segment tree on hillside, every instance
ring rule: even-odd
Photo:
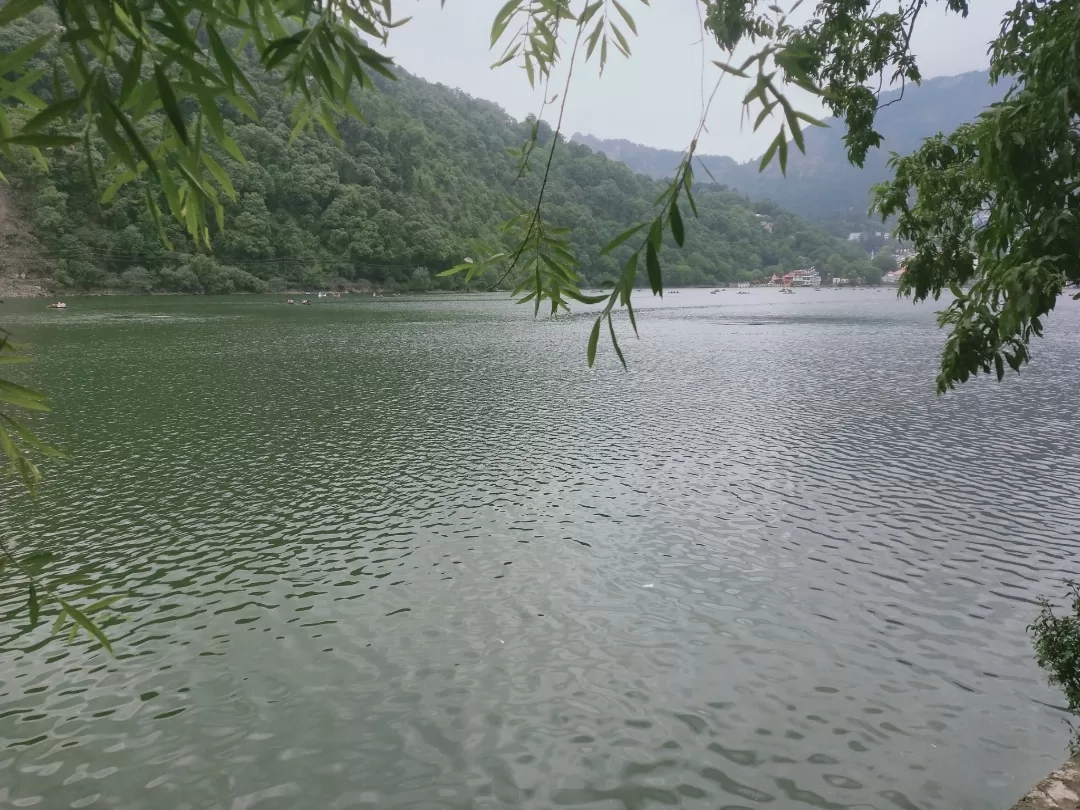
[[[882,252],[878,252],[871,261],[874,267],[878,269],[881,273],[888,273],[896,270],[898,266],[896,258],[891,254]]]

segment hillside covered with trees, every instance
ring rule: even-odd
[[[921,84],[883,93],[874,126],[884,137],[880,148],[869,151],[864,167],[859,168],[849,163],[843,138],[846,128],[843,122],[834,118],[826,119],[827,128],[807,126],[803,131],[807,153],[803,155],[790,140],[786,178],[775,161],[760,173],[758,160],[741,163],[723,155],[702,155],[699,159],[717,183],[728,185],[754,200],[772,200],[782,207],[819,223],[837,235],[860,229],[867,221],[871,186],[893,177],[886,164],[892,152],[907,155],[920,147],[924,139],[940,132],[950,132],[963,123],[971,121],[986,107],[1003,99],[1005,87],[990,85],[988,71],[975,71],[956,76],[927,79]],[[658,178],[670,177],[682,158],[679,152],[649,147],[619,139],[607,140],[576,132],[571,140],[588,146],[626,164],[634,170]],[[699,180],[708,176],[700,171]]]
[[[291,104],[279,82],[259,70],[252,51],[245,67],[256,77],[257,110],[210,97],[184,110],[186,116],[216,115],[238,149],[211,148],[208,169],[216,179],[227,171],[222,222],[210,222],[212,255],[200,255],[181,225],[167,215],[160,222],[173,248],[166,247],[146,206],[146,178],[110,189],[123,169],[106,165],[96,131],[88,135],[97,149],[95,182],[79,149],[53,153],[47,171],[27,149],[16,148],[3,164],[18,206],[49,257],[53,277],[66,288],[217,293],[369,284],[386,288],[426,289],[461,285],[457,278],[438,279],[435,274],[471,255],[475,239],[491,238],[516,201],[531,204],[540,188],[538,172],[515,180],[516,160],[508,151],[528,139],[531,123],[512,120],[499,106],[397,71],[398,80],[377,78],[377,89],[354,94],[364,119],[338,118],[339,143],[321,131],[300,130],[292,142]],[[687,222],[685,246],[663,248],[666,281],[670,285],[737,281],[813,264],[823,272],[872,279],[877,273],[862,253],[770,203],[754,205],[736,191],[717,186],[702,188],[698,195],[699,220]],[[587,284],[598,285],[617,273],[625,257],[618,251],[600,257],[600,248],[623,229],[647,217],[662,184],[582,145],[561,141],[544,201],[546,215],[552,223],[573,228],[569,238]],[[3,30],[0,51],[10,54],[54,23],[50,12],[44,9]],[[44,99],[51,94],[48,68],[33,89]],[[472,286],[484,289],[500,280],[494,269]],[[551,132],[540,123],[540,148],[551,148]],[[45,49],[35,58],[47,69],[53,54]]]

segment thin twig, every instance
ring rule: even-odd
[[[571,79],[573,74],[575,62],[583,30],[583,26],[578,26],[560,106],[559,114],[556,127],[552,137],[551,145],[535,207],[527,231],[508,268],[498,281],[489,287],[489,290],[495,289],[506,279],[516,266],[540,217],[541,205],[548,182],[553,159],[561,130]]]

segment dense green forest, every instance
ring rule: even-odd
[[[212,159],[231,176],[236,200],[226,201],[222,225],[211,223],[212,255],[198,255],[183,228],[167,215],[162,222],[173,248],[165,247],[145,205],[145,177],[121,186],[114,195],[109,185],[119,172],[98,159],[96,183],[78,149],[52,153],[47,171],[27,149],[16,149],[3,166],[18,206],[49,255],[57,284],[72,288],[216,293],[368,285],[389,289],[457,288],[461,280],[434,275],[472,254],[476,239],[493,238],[515,199],[532,203],[540,186],[538,172],[514,182],[516,160],[507,150],[526,141],[532,124],[513,120],[499,106],[400,72],[398,81],[378,79],[378,88],[355,95],[364,119],[339,118],[340,144],[321,131],[300,131],[291,145],[290,103],[279,83],[254,67],[255,54],[247,53],[259,103],[247,113],[222,100],[203,98],[201,111],[193,105],[184,113],[218,118],[248,161],[242,164],[224,151],[211,151]],[[662,250],[666,285],[704,284],[752,278],[814,264],[826,276],[836,274],[871,280],[879,275],[863,253],[771,203],[751,204],[743,195],[721,186],[704,186],[697,194],[700,219],[687,223],[685,247]],[[572,228],[571,242],[587,283],[598,286],[617,273],[624,255],[599,256],[600,248],[616,234],[648,216],[662,184],[580,144],[560,141],[544,203],[548,221]],[[0,50],[8,54],[55,23],[44,8],[26,20],[4,27]],[[34,88],[43,98],[51,95],[48,69]],[[552,132],[540,123],[541,150],[552,148]],[[491,271],[472,285],[484,289],[499,280]],[[47,69],[53,54],[45,50],[37,59]]]
[[[891,172],[886,165],[891,153],[908,154],[919,148],[923,140],[940,132],[950,132],[963,123],[974,120],[984,108],[1003,99],[1005,87],[990,85],[988,71],[977,71],[954,76],[929,79],[919,84],[881,94],[875,127],[883,136],[882,146],[869,152],[863,169],[850,165],[843,140],[845,124],[834,118],[826,119],[827,128],[805,127],[805,156],[789,141],[790,158],[785,178],[775,162],[760,173],[758,159],[740,164],[728,156],[702,155],[701,162],[717,182],[726,184],[756,200],[771,199],[784,208],[808,218],[838,236],[882,225],[867,216],[873,185],[891,178]],[[670,176],[682,158],[679,152],[657,149],[619,139],[606,140],[575,132],[572,140],[604,153],[635,170],[659,179]]]

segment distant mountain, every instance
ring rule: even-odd
[[[782,176],[775,161],[764,173],[758,173],[758,160],[740,164],[727,156],[705,155],[701,158],[717,182],[733,187],[753,199],[771,199],[788,210],[829,225],[834,232],[865,224],[871,186],[890,177],[886,164],[891,152],[909,153],[917,149],[923,139],[942,131],[949,132],[960,124],[974,119],[981,111],[1004,96],[1006,86],[990,86],[987,71],[977,71],[950,77],[928,79],[918,86],[908,85],[901,100],[899,90],[881,95],[882,104],[898,101],[879,110],[876,126],[884,139],[881,149],[871,151],[862,170],[849,165],[842,137],[845,131],[842,120],[827,118],[828,128],[807,127],[804,131],[807,152],[805,157],[790,143],[787,178]],[[671,150],[655,149],[622,140],[605,140],[577,133],[571,138],[630,166],[634,170],[659,178],[669,176],[681,160],[681,153]],[[698,170],[697,179],[705,181],[705,173]]]

